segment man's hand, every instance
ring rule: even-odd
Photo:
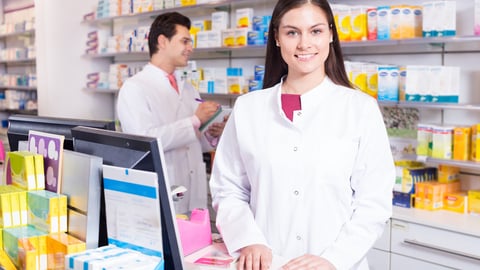
[[[195,114],[203,125],[209,118],[213,116],[215,112],[219,109],[220,105],[218,103],[211,101],[207,101],[200,103],[196,110]]]

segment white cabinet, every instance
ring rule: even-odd
[[[382,237],[378,239],[373,248],[368,252],[367,257],[370,269],[375,270],[426,269],[430,270],[459,269],[480,269],[480,218],[476,216],[466,215],[445,211],[432,211],[394,207],[393,216],[387,225]]]
[[[409,257],[395,254],[391,254],[391,266],[390,270],[401,270],[410,269],[415,270],[419,269],[432,270],[448,270],[453,268],[446,267],[436,264],[428,262],[422,260]]]
[[[441,210],[435,211],[430,211],[415,209],[407,209],[398,207],[394,207],[394,213],[391,223],[391,269],[405,269],[410,266],[414,269],[479,269],[480,263],[480,218],[476,216],[465,215]],[[432,268],[423,266],[430,262]]]

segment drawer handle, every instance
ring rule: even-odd
[[[480,260],[480,257],[475,255],[470,254],[463,252],[457,251],[450,249],[433,245],[415,240],[405,239],[404,242],[405,243],[412,245],[418,246],[430,249],[448,253],[468,258],[478,260]]]

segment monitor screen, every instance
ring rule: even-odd
[[[49,117],[30,115],[23,115],[17,114],[9,116],[8,121],[9,123],[7,133],[10,151],[14,151],[18,150],[18,145],[19,141],[28,141],[28,133],[30,130],[34,130],[43,132],[56,134],[65,136],[64,149],[73,150],[73,144],[71,132],[72,127],[83,126],[111,130],[115,130],[115,122],[111,120],[104,121],[96,120],[90,120],[66,118]]]
[[[155,172],[158,178],[160,211],[162,230],[163,252],[165,264],[165,269],[183,269],[183,258],[180,241],[178,235],[176,220],[170,189],[170,185],[164,173],[164,161],[161,146],[156,138],[134,135],[118,132],[85,127],[79,126],[72,129],[72,133],[74,140],[74,151],[96,156],[103,158],[103,164],[115,166]],[[105,216],[105,203],[103,189],[102,187],[99,246],[108,244],[107,235],[107,230]]]

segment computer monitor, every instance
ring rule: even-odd
[[[72,129],[72,135],[74,139],[74,151],[75,151],[103,158],[103,164],[155,172],[158,178],[158,194],[160,206],[160,213],[162,229],[163,253],[165,264],[165,269],[183,269],[183,254],[177,228],[176,220],[170,188],[164,164],[162,149],[157,138],[147,137],[100,129],[79,126]],[[107,238],[107,230],[105,216],[105,204],[103,188],[102,186],[100,233],[99,245],[105,245],[108,243]]]
[[[72,127],[83,126],[111,130],[115,130],[115,122],[112,120],[100,121],[102,120],[91,120],[67,118],[51,117],[16,114],[8,117],[8,121],[9,123],[7,133],[10,151],[14,151],[18,150],[18,145],[19,141],[27,141],[29,131],[32,130],[56,134],[65,136],[64,149],[73,150],[73,144],[71,132]]]

